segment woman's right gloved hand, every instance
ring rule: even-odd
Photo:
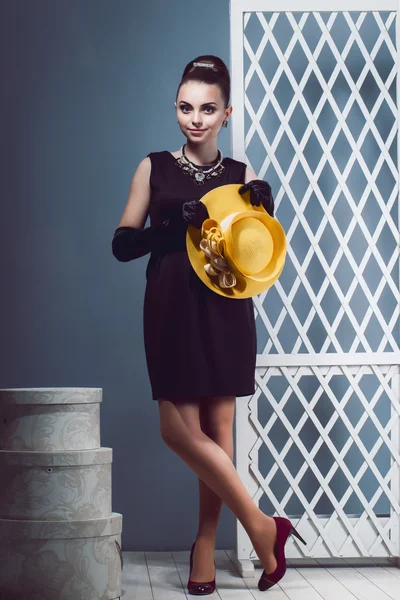
[[[126,226],[119,227],[115,230],[112,242],[112,252],[115,258],[122,262],[127,262],[140,257],[144,256],[171,239],[180,234],[181,228],[191,224],[200,229],[204,220],[209,217],[208,211],[205,205],[201,202],[197,200],[191,200],[184,203],[181,207],[177,208],[175,213],[158,225],[149,227],[142,229]]]
[[[119,227],[115,230],[112,242],[112,252],[115,258],[122,262],[127,262],[145,255],[151,252],[167,233],[169,222],[169,218],[162,223],[153,227],[147,227],[143,229],[127,226],[123,226]]]

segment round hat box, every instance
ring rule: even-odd
[[[8,388],[0,390],[0,449],[5,450],[51,451],[60,450],[78,450],[100,448],[100,404],[102,400],[102,388]]]
[[[38,520],[78,520],[97,519],[108,516],[112,513],[111,496],[111,486],[112,448],[103,448],[92,450],[58,452],[0,451],[0,471],[2,484],[0,488],[0,518]]]
[[[122,514],[113,513],[106,518],[81,521],[40,521],[0,520],[0,597],[9,600],[113,600],[121,597],[121,572],[123,566],[121,548]]]

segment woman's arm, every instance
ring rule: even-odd
[[[129,226],[137,228],[143,228],[147,217],[150,201],[151,192],[150,187],[151,161],[148,156],[140,162],[132,179],[127,202],[122,216],[120,221],[119,226]]]
[[[115,258],[122,262],[127,262],[145,255],[152,251],[157,243],[160,235],[165,228],[164,223],[156,227],[144,227],[147,218],[150,202],[151,191],[150,187],[151,159],[147,157],[139,163],[132,180],[126,205],[118,227],[115,231],[112,243],[112,252]]]
[[[118,227],[115,231],[112,243],[112,252],[115,258],[122,262],[127,262],[145,255],[162,246],[165,240],[174,235],[174,226],[193,224],[196,228],[201,228],[201,224],[209,216],[205,205],[197,201],[188,201],[183,204],[178,215],[159,224],[144,228],[149,208],[151,192],[150,185],[151,163],[150,157],[146,157],[139,165],[133,177],[126,206]]]
[[[246,169],[245,178],[245,183],[249,183],[248,182],[253,180],[257,180],[258,178],[254,171],[250,168],[247,165]]]

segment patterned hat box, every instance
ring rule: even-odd
[[[122,559],[121,546],[122,514],[112,513],[107,517],[99,519],[72,521],[54,521],[0,520],[0,597],[9,600],[113,600],[121,597],[121,581]]]
[[[51,520],[49,521],[100,519],[108,516],[112,513],[111,489],[112,448],[103,447],[95,450],[73,450],[66,452],[0,451],[0,472],[1,476],[0,497],[0,518],[6,519]]]
[[[0,450],[31,450],[35,451],[74,450],[94,449],[100,447],[100,404],[102,400],[102,388],[74,388],[14,388],[0,389]]]

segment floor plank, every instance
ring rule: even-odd
[[[151,584],[145,556],[144,552],[133,551],[127,552],[123,551],[123,558],[124,561],[121,578],[121,598],[132,600],[153,600],[153,596],[151,588]]]
[[[400,578],[400,568],[396,567],[388,566],[384,566],[385,570],[387,571],[395,577],[397,577],[399,580]]]
[[[268,596],[258,590],[257,584],[262,572],[262,568],[256,567],[254,578],[243,579],[237,571],[235,565],[230,559],[228,551],[216,550],[215,554],[217,587],[214,593],[207,596],[212,600],[400,600],[400,568],[386,564],[382,566],[344,566],[340,560],[337,567],[319,565],[315,567],[300,566],[288,568],[284,577],[277,585],[268,590]],[[192,600],[193,596],[187,592],[190,551],[177,552],[123,552],[124,566],[122,571],[121,584],[122,591],[121,600]]]
[[[325,600],[345,600],[356,600],[356,597],[339,581],[328,571],[324,568],[297,568],[298,571],[304,578],[321,596]]]
[[[361,566],[358,571],[356,568],[328,568],[327,570],[351,592],[355,595],[358,600],[389,600],[391,597],[381,590],[363,574],[363,570],[368,571],[374,567],[361,568]]]
[[[145,552],[152,590],[154,600],[176,600],[186,598],[186,594],[173,557],[172,552]]]
[[[301,574],[296,568],[289,568],[283,578],[280,582],[280,586],[289,598],[291,600],[323,600],[323,598]]]
[[[390,573],[383,568],[379,567],[374,567],[374,568],[358,570],[381,590],[387,594],[392,600],[400,600],[400,583],[398,578]]]

